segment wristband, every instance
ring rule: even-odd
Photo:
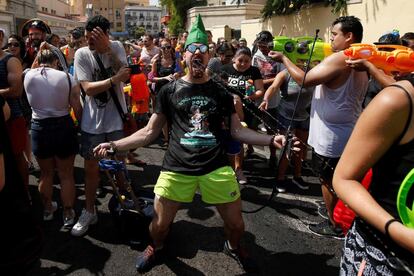
[[[399,222],[399,220],[394,218],[386,222],[385,227],[384,225],[385,231],[385,235],[390,238],[389,232],[389,228],[392,223],[395,222]]]
[[[116,153],[117,151],[117,147],[113,141],[110,141],[109,144],[113,152]]]

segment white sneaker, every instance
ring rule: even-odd
[[[44,210],[43,215],[43,220],[46,221],[51,221],[53,219],[54,215],[54,213],[57,209],[57,202],[53,201],[51,203],[52,209],[50,210]]]
[[[63,215],[63,227],[67,229],[74,225],[75,223],[75,213],[73,209],[70,209],[70,215],[68,216]]]
[[[243,172],[241,169],[237,169],[235,173],[236,175],[237,180],[239,183],[239,184],[243,185],[247,184],[248,181]]]
[[[81,236],[87,232],[89,227],[89,225],[93,225],[97,223],[98,219],[96,212],[96,210],[94,214],[89,212],[85,209],[83,209],[78,221],[73,227],[70,233],[74,236]]]

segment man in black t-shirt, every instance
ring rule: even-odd
[[[163,169],[154,188],[156,196],[154,204],[155,215],[150,227],[152,242],[137,258],[136,267],[138,271],[146,270],[152,265],[159,251],[163,246],[163,242],[169,231],[170,226],[181,204],[185,202],[191,202],[198,187],[201,192],[203,202],[216,205],[224,223],[226,238],[224,251],[242,265],[245,270],[249,272],[255,270],[256,266],[239,245],[240,240],[244,232],[244,224],[241,212],[241,202],[239,188],[233,170],[227,164],[226,154],[222,134],[226,127],[230,129],[233,138],[249,144],[270,145],[281,148],[283,141],[283,136],[272,136],[259,134],[242,126],[233,106],[233,97],[223,87],[209,78],[205,70],[209,58],[208,53],[207,37],[200,17],[198,17],[189,35],[185,47],[185,61],[189,69],[188,74],[181,79],[163,86],[158,95],[156,111],[152,116],[147,126],[130,136],[120,140],[101,144],[94,149],[96,155],[106,156],[108,149],[119,150],[128,150],[146,145],[158,137],[163,125],[167,122],[171,131],[169,146],[164,158]]]

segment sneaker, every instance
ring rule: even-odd
[[[256,263],[253,259],[249,257],[248,253],[242,248],[240,246],[236,249],[232,250],[229,248],[228,241],[226,241],[224,245],[224,253],[236,260],[241,267],[246,271],[244,272],[251,273],[258,272],[258,267]]]
[[[70,210],[70,215],[66,216],[64,214],[63,219],[63,226],[64,228],[68,228],[74,225],[75,223],[75,213],[73,209]]]
[[[43,220],[46,221],[51,221],[53,219],[54,215],[54,213],[57,209],[57,202],[53,201],[51,203],[52,209],[50,210],[44,210],[43,215]]]
[[[83,209],[78,221],[73,227],[70,233],[74,236],[81,236],[87,232],[89,227],[89,225],[93,225],[97,223],[98,219],[96,212],[96,210],[94,214],[89,212],[85,209]]]
[[[323,222],[316,224],[309,225],[308,228],[311,232],[319,236],[323,236],[332,238],[340,240],[344,240],[344,235],[342,230],[340,227],[336,227],[331,224],[329,220],[324,220]]]
[[[239,184],[243,185],[247,184],[248,181],[243,172],[241,168],[237,169],[235,175],[236,173],[237,182],[238,180]]]
[[[270,156],[269,158],[268,165],[270,169],[278,168],[277,167],[278,163],[278,159],[277,156]]]
[[[318,206],[318,212],[319,216],[323,218],[328,220],[329,218],[328,213],[326,207],[327,206]]]
[[[154,264],[155,258],[155,250],[153,246],[152,245],[148,245],[146,249],[137,256],[135,267],[138,272],[143,272],[147,270]]]
[[[309,190],[310,186],[309,183],[305,182],[302,177],[293,177],[292,182],[299,188],[303,190]]]
[[[287,189],[288,183],[289,181],[286,179],[282,179],[284,180],[277,180],[276,185],[276,190],[280,193],[285,193]]]

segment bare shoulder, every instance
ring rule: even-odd
[[[394,84],[383,89],[374,99],[376,103],[376,106],[396,111],[403,109],[407,106],[408,101],[405,93],[402,88],[397,87],[400,86],[406,90],[410,95],[412,101],[414,98],[414,88],[409,81],[403,80],[405,81],[401,81],[394,83]]]

